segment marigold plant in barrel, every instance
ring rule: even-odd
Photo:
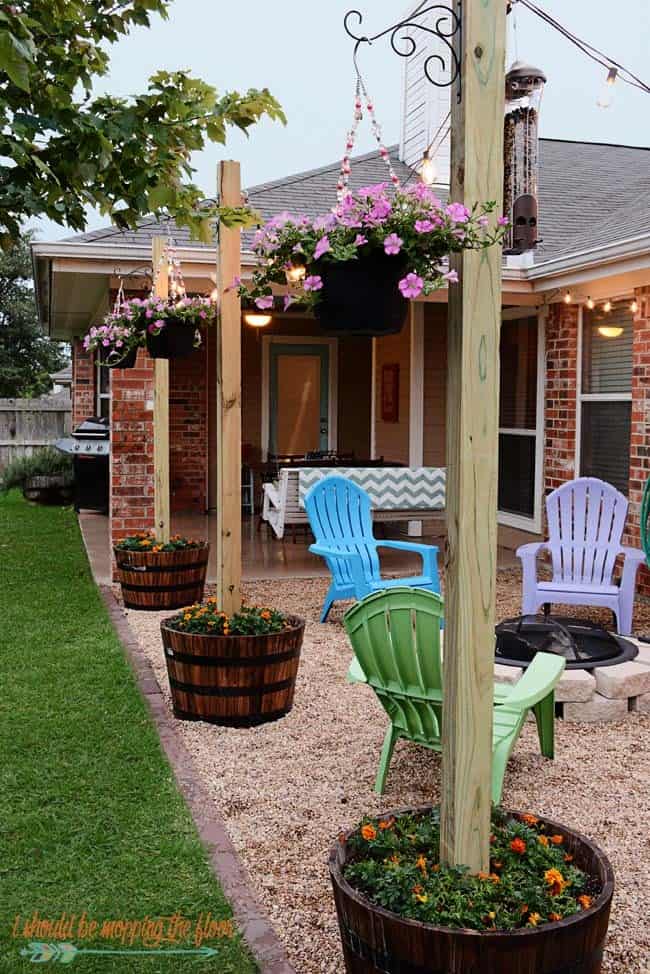
[[[174,536],[167,542],[157,541],[154,535],[148,532],[141,532],[121,540],[114,545],[114,554],[125,607],[134,609],[154,611],[179,608],[203,597],[209,554],[209,546],[205,541],[185,538],[179,535]]]

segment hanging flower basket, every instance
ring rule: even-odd
[[[150,355],[154,358],[170,359],[188,357],[201,343],[201,328],[212,323],[216,316],[216,308],[209,299],[201,297],[185,297],[166,300],[154,296],[138,302],[139,315],[138,326],[144,330],[146,345]]]
[[[109,368],[130,369],[135,367],[137,357],[138,345],[132,345],[124,350],[114,347],[106,348],[102,346],[99,347],[99,359],[101,364]]]
[[[406,266],[404,260],[388,256],[380,251],[371,251],[366,255],[350,261],[324,263],[321,273],[323,283],[322,298],[314,305],[314,313],[324,331],[329,335],[351,336],[356,335],[376,335],[397,333],[401,331],[408,312],[408,303],[398,289],[398,282],[405,276]]]
[[[165,319],[163,324],[158,330],[146,332],[146,346],[151,357],[155,359],[171,359],[187,357],[191,354],[195,346],[195,330],[187,326],[182,322],[171,317]]]
[[[83,341],[83,347],[88,351],[95,351],[101,364],[109,368],[131,369],[135,366],[138,348],[142,346],[144,337],[135,326],[133,316],[125,305],[107,315],[102,324],[91,327]]]

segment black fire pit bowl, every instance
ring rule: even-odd
[[[632,642],[604,629],[599,625],[584,619],[538,615],[528,615],[504,621],[495,627],[496,641],[495,658],[498,663],[525,668],[531,663],[536,653],[541,651],[565,656],[567,669],[581,669],[590,670],[598,667],[615,665],[636,658],[639,649]]]

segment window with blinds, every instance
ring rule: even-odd
[[[609,313],[600,308],[583,312],[582,348],[580,475],[597,477],[610,483],[624,493],[628,493],[630,448],[633,318],[628,302],[621,302],[613,305]]]

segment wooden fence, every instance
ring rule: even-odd
[[[0,399],[0,471],[17,456],[30,455],[35,449],[51,444],[71,431],[71,403],[69,397],[65,394],[32,399]]]

